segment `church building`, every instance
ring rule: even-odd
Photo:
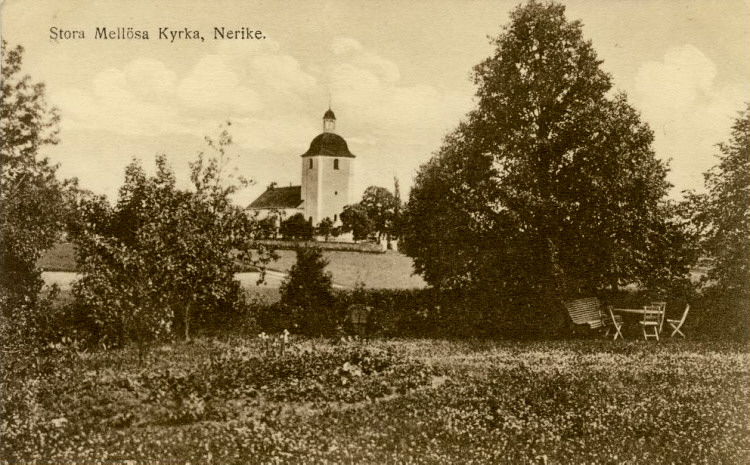
[[[335,132],[336,117],[330,107],[323,116],[323,132],[313,139],[307,151],[301,155],[301,186],[277,187],[274,183],[262,194],[248,206],[248,210],[259,212],[261,217],[274,215],[283,220],[297,213],[303,213],[304,217],[315,227],[324,218],[330,218],[336,225],[340,224],[340,215],[344,207],[350,203],[349,197],[354,167],[355,155],[351,153],[345,140]]]

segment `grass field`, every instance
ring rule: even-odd
[[[412,260],[404,255],[394,252],[378,254],[337,251],[325,251],[324,256],[330,261],[327,270],[331,272],[335,283],[347,287],[352,287],[358,282],[362,282],[367,288],[389,288],[396,289],[425,287],[425,283],[419,275],[412,275]],[[47,271],[75,271],[75,261],[73,245],[69,243],[59,243],[44,255],[39,261],[37,265]],[[283,272],[287,272],[296,261],[296,253],[292,250],[279,250],[280,259],[269,265],[269,269]],[[263,290],[250,289],[262,293],[269,293]]]
[[[401,289],[426,287],[425,283],[419,275],[412,275],[412,259],[398,252],[388,252],[381,254],[356,253],[339,251],[324,251],[324,257],[330,261],[327,270],[332,273],[334,283],[353,288],[357,282],[363,282],[367,288],[380,288]],[[279,250],[280,259],[269,265],[269,269],[285,272],[289,270],[296,261],[296,253],[291,250]]]
[[[718,463],[745,464],[750,460],[748,348],[737,344],[674,341],[656,343],[589,340],[527,343],[396,340],[334,345],[322,340],[293,340],[282,356],[258,339],[233,339],[226,337],[153,349],[143,364],[138,363],[135,349],[88,353],[60,347],[57,354],[35,360],[25,354],[3,354],[2,441],[0,453],[4,463],[191,463],[195,464],[302,463]]]

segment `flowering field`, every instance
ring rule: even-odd
[[[14,352],[3,346],[1,462],[5,463],[296,463],[748,463],[750,459],[748,347],[736,344],[677,341],[646,343],[639,341],[480,342],[416,341],[332,342],[266,337],[224,340],[206,339],[156,348],[140,363],[136,349],[90,353],[76,349],[74,344],[55,346],[47,356]]]

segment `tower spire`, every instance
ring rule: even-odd
[[[330,107],[330,93],[329,96],[329,109],[325,113],[323,119],[323,129],[325,133],[331,133],[335,132],[335,121],[336,119],[334,114]]]

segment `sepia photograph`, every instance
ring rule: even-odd
[[[319,0],[119,0],[1,0],[0,9],[2,43],[0,125],[0,464],[9,464],[526,464],[748,464],[750,455],[750,0]]]

